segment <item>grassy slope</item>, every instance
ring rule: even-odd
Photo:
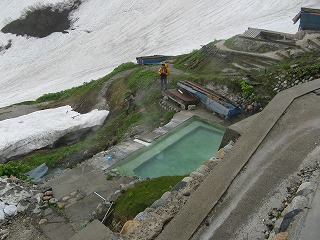
[[[113,213],[113,218],[116,222],[120,222],[122,226],[127,220],[133,219],[136,215],[152,205],[154,201],[160,198],[165,192],[169,191],[179,182],[185,177],[183,176],[166,176],[149,180],[136,184],[134,188],[128,190],[117,199],[115,203],[115,209]]]
[[[110,112],[108,119],[101,129],[94,134],[75,144],[54,149],[43,149],[0,166],[0,175],[9,175],[13,174],[19,176],[23,173],[43,163],[51,167],[60,166],[72,167],[76,163],[112,146],[123,139],[140,131],[153,129],[169,121],[174,112],[166,112],[158,106],[161,96],[157,74],[153,69],[147,66],[139,66],[132,63],[125,63],[116,68],[113,72],[102,78],[68,90],[50,94],[45,94],[34,102],[28,103],[50,102],[49,106],[54,107],[68,104],[80,112],[87,112],[98,102],[100,97],[106,97]],[[277,76],[283,75],[289,79],[293,75],[301,77],[315,76],[320,78],[319,52],[307,53],[300,57],[286,60],[271,66],[265,71],[254,70],[250,72],[239,71],[238,76],[223,76],[221,73],[224,68],[235,68],[229,64],[238,57],[229,55],[217,50],[212,42],[198,50],[174,58],[175,68],[180,71],[172,71],[169,80],[171,87],[175,86],[178,81],[183,80],[194,81],[203,84],[212,83],[216,85],[226,86],[235,92],[245,94],[246,89],[241,87],[242,78],[248,74],[252,75],[257,84],[254,89],[256,92],[255,99],[263,99],[267,94],[272,98],[275,94],[272,89],[274,84],[277,80]],[[128,91],[135,92],[135,108],[127,116],[125,112],[126,106],[123,100]],[[294,64],[300,64],[295,68],[290,68]]]

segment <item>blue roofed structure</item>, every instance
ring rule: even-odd
[[[301,8],[301,10],[293,19],[294,24],[300,20],[299,30],[313,30],[320,31],[320,9],[305,8]]]

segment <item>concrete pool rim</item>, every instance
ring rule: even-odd
[[[228,128],[216,122],[200,117],[196,115],[192,115],[192,116],[183,121],[165,133],[157,137],[150,143],[146,142],[145,146],[133,152],[122,159],[111,165],[107,169],[107,170],[116,172],[120,166],[126,165],[128,163],[144,154],[150,156],[156,155],[156,153],[150,153],[150,149],[155,146],[159,146],[168,139],[178,139],[175,141],[179,141],[181,137],[174,137],[176,133],[178,133],[186,129],[182,136],[182,137],[186,135],[199,128],[205,128],[211,131],[213,131],[217,134],[221,134],[222,136],[221,142],[227,129]],[[126,175],[128,174],[132,176],[133,170],[137,168],[152,158],[147,158],[145,161],[142,158],[139,163],[132,164],[133,166],[137,165],[131,172],[127,174],[123,173],[120,175]],[[164,144],[164,148],[162,145],[163,150],[170,146],[170,144]],[[199,122],[199,124],[192,124],[196,122]],[[219,145],[217,150],[220,149]],[[145,158],[147,157],[140,157]],[[201,163],[198,164],[201,165]]]

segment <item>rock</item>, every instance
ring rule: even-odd
[[[47,208],[46,210],[45,208],[44,215],[47,216],[53,213],[53,210],[51,208]]]
[[[301,209],[295,209],[289,212],[285,215],[283,220],[280,226],[279,231],[279,232],[283,232],[286,231],[292,221],[293,221],[294,217],[302,211]]]
[[[46,219],[41,219],[38,224],[41,225],[45,224],[45,222],[46,224],[48,220]]]
[[[4,220],[5,219],[5,215],[3,210],[0,210],[0,221]]]
[[[86,195],[83,193],[81,192],[77,194],[76,199],[78,200],[83,199]]]
[[[3,210],[6,215],[11,216],[15,215],[17,212],[17,207],[14,205],[9,205],[5,207],[4,210]]]
[[[49,207],[49,205],[47,201],[43,203],[40,207],[41,209],[45,209]]]
[[[210,223],[208,219],[207,218],[204,222],[204,223],[206,226],[210,226]]]
[[[58,202],[58,199],[54,198],[51,198],[49,201],[50,204],[54,204]]]
[[[17,212],[23,212],[28,208],[30,204],[29,204],[25,202],[22,202],[22,201],[18,204],[17,208]]]
[[[132,231],[138,226],[140,225],[140,221],[134,220],[130,220],[126,222],[122,228],[120,232],[120,234],[125,234],[123,235],[127,234]]]
[[[43,194],[46,196],[53,196],[53,191],[47,191]]]
[[[1,240],[4,240],[8,238],[9,234],[10,233],[8,229],[4,230],[2,230],[0,234],[1,238]]]
[[[305,183],[302,183],[299,187],[297,191],[298,192],[304,189],[313,189],[313,187],[312,183],[308,182],[303,182]]]
[[[150,207],[155,209],[161,206],[163,206],[167,204],[167,200],[163,199],[159,199],[155,201]]]
[[[168,191],[164,193],[161,197],[161,199],[162,199],[166,200],[170,197],[171,193],[172,192]]]
[[[197,177],[204,177],[204,174],[203,174],[195,171],[190,174],[190,175],[192,178]]]
[[[4,209],[6,205],[5,202],[0,201],[0,210],[3,210]]]
[[[76,198],[70,198],[68,201],[68,203],[69,205],[78,201],[78,199]]]
[[[296,195],[297,196],[301,196],[306,197],[310,194],[314,192],[312,189],[303,189],[299,191],[298,191]]]
[[[268,240],[273,240],[274,236],[275,238],[275,233],[272,231],[269,235]]]
[[[309,199],[303,196],[298,196],[294,197],[291,203],[291,206],[292,210],[297,209],[302,209],[306,208],[311,207],[309,202]]]
[[[222,149],[220,149],[216,154],[216,158],[223,158],[225,154],[225,151]]]
[[[78,193],[77,192],[74,192],[70,193],[70,195],[71,197],[75,197]]]
[[[53,196],[43,196],[42,199],[43,201],[47,201],[51,199]]]
[[[269,232],[268,230],[264,232],[264,238],[266,238],[266,240],[269,236],[270,234],[270,230]]]
[[[65,202],[57,202],[57,207],[60,209],[64,208],[66,204]]]
[[[289,233],[287,232],[282,232],[277,234],[276,234],[274,238],[272,239],[275,240],[286,240],[288,237]]]
[[[148,216],[148,213],[144,211],[142,212],[141,212],[133,219],[139,221],[143,221],[147,220]]]
[[[127,190],[134,187],[134,186],[136,182],[134,181],[133,181],[128,184],[120,184],[120,190]]]
[[[119,190],[118,190],[110,196],[110,200],[114,201],[123,193]]]
[[[185,177],[185,179],[184,177],[182,181],[187,183],[193,180],[193,178],[191,177]]]
[[[10,233],[9,229],[5,229],[0,231],[0,235],[1,237],[2,235],[1,240],[6,238],[3,238],[3,236],[8,235]]]
[[[209,171],[210,171],[209,167],[205,165],[200,165],[197,169],[196,171],[200,173],[204,174]]]
[[[144,211],[148,213],[154,212],[156,210],[153,208],[149,207],[144,210]]]
[[[61,201],[65,202],[69,200],[70,198],[70,196],[66,196],[62,198]]]
[[[37,205],[36,207],[32,212],[32,213],[37,214],[38,214],[42,211],[41,210]]]
[[[281,232],[279,230],[283,220],[283,218],[280,218],[275,221],[273,230],[275,230],[273,232],[277,233]]]
[[[231,140],[227,145],[223,147],[223,149],[225,152],[229,152],[232,148],[234,144],[235,143]],[[255,106],[257,106],[257,103],[252,104]]]
[[[277,218],[279,215],[279,211],[278,213],[277,209],[274,209],[274,208],[270,210],[268,214],[270,219],[274,218],[275,216]]]
[[[191,195],[191,192],[190,191],[186,191],[182,193],[183,196],[187,196],[187,197]]]
[[[175,185],[171,191],[173,192],[174,191],[178,191],[186,186],[187,183],[183,181],[181,181]]]
[[[196,109],[196,105],[188,105],[188,110],[190,110],[191,111]]]

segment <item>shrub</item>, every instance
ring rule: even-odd
[[[242,94],[244,98],[248,98],[249,97],[256,92],[255,88],[244,80],[240,82],[240,85],[242,90]]]

